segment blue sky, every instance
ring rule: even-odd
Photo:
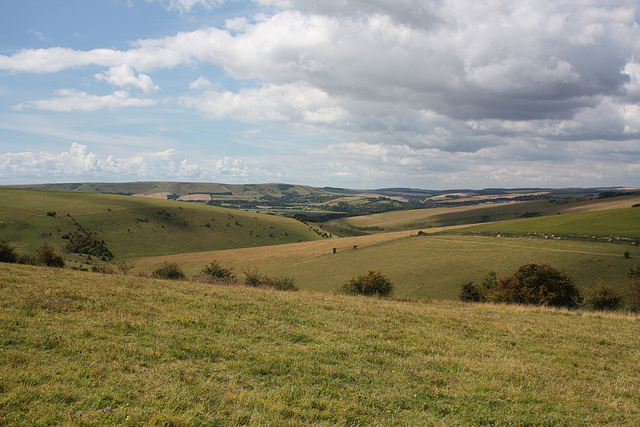
[[[640,186],[640,40],[639,11],[637,1],[591,1],[353,0],[25,0],[0,2],[0,184],[94,181],[135,181],[156,180],[243,183],[277,182],[358,188],[406,187],[433,188]]]

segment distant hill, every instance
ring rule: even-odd
[[[323,231],[289,218],[247,212],[198,204],[137,197],[68,191],[4,188],[0,188],[0,238],[9,242],[21,250],[33,252],[45,242],[64,252],[75,241],[96,245],[104,244],[117,259],[202,251],[281,244],[321,239]],[[89,254],[68,255],[77,262],[88,263]],[[101,259],[104,255],[94,254],[91,259]]]

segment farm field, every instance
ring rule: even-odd
[[[0,417],[3,425],[193,425],[401,425],[640,425],[640,341],[640,320],[637,316],[506,306],[465,304],[450,302],[406,302],[303,292],[289,292],[87,273],[0,263],[0,368]]]
[[[544,216],[571,213],[588,212],[615,209],[628,208],[640,203],[640,196],[623,196],[621,197],[565,202],[561,200],[552,203],[548,200],[540,200],[532,201],[452,207],[446,207],[388,212],[377,214],[345,218],[331,221],[324,225],[325,229],[335,234],[367,234],[434,227],[511,220],[529,216]]]
[[[6,240],[20,250],[33,252],[44,242],[63,252],[69,241],[62,236],[78,233],[89,236],[99,241],[103,240],[116,259],[134,259],[146,256],[240,247],[270,245],[322,239],[314,228],[292,219],[196,204],[146,198],[102,194],[43,190],[0,188],[0,238]],[[78,263],[89,263],[88,257],[71,254],[71,259]]]

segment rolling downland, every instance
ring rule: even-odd
[[[640,424],[640,340],[640,321],[637,316],[521,307],[422,301],[402,301],[302,292],[293,293],[243,287],[167,281],[0,263],[0,425],[166,426],[257,425],[299,426],[368,425],[574,425],[579,426],[610,425],[631,426]]]

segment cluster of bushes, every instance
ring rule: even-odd
[[[487,302],[510,303],[572,308],[582,307],[597,310],[617,310],[625,307],[633,311],[640,311],[640,267],[631,269],[629,273],[629,287],[625,293],[619,292],[601,283],[594,288],[587,291],[585,296],[580,292],[571,276],[546,264],[527,264],[518,268],[514,274],[499,279],[495,272],[490,272],[479,285],[472,282],[463,285],[460,295],[460,300],[468,302]]]
[[[341,288],[342,293],[354,295],[377,296],[385,297],[392,295],[394,288],[394,284],[379,271],[370,271],[366,274],[355,277],[346,282]]]
[[[297,291],[298,288],[292,278],[282,277],[276,277],[274,278],[262,275],[257,269],[244,271],[245,276],[242,282],[245,286],[254,287],[270,288],[278,290],[289,291]],[[240,283],[231,269],[223,267],[215,261],[204,267],[194,280],[205,283],[226,284],[234,285]],[[187,276],[176,262],[165,262],[152,273],[153,277],[162,279],[181,280],[186,280]]]
[[[107,261],[113,259],[114,257],[112,253],[108,248],[103,240],[99,240],[87,234],[74,233],[72,234],[63,235],[61,238],[71,240],[65,249],[73,253],[85,254],[100,257],[102,260]]]
[[[61,268],[65,267],[65,262],[63,258],[55,252],[54,248],[46,244],[43,245],[36,251],[35,255],[23,254],[19,254],[12,246],[5,242],[0,240],[0,262],[13,263],[32,265],[37,265]]]

